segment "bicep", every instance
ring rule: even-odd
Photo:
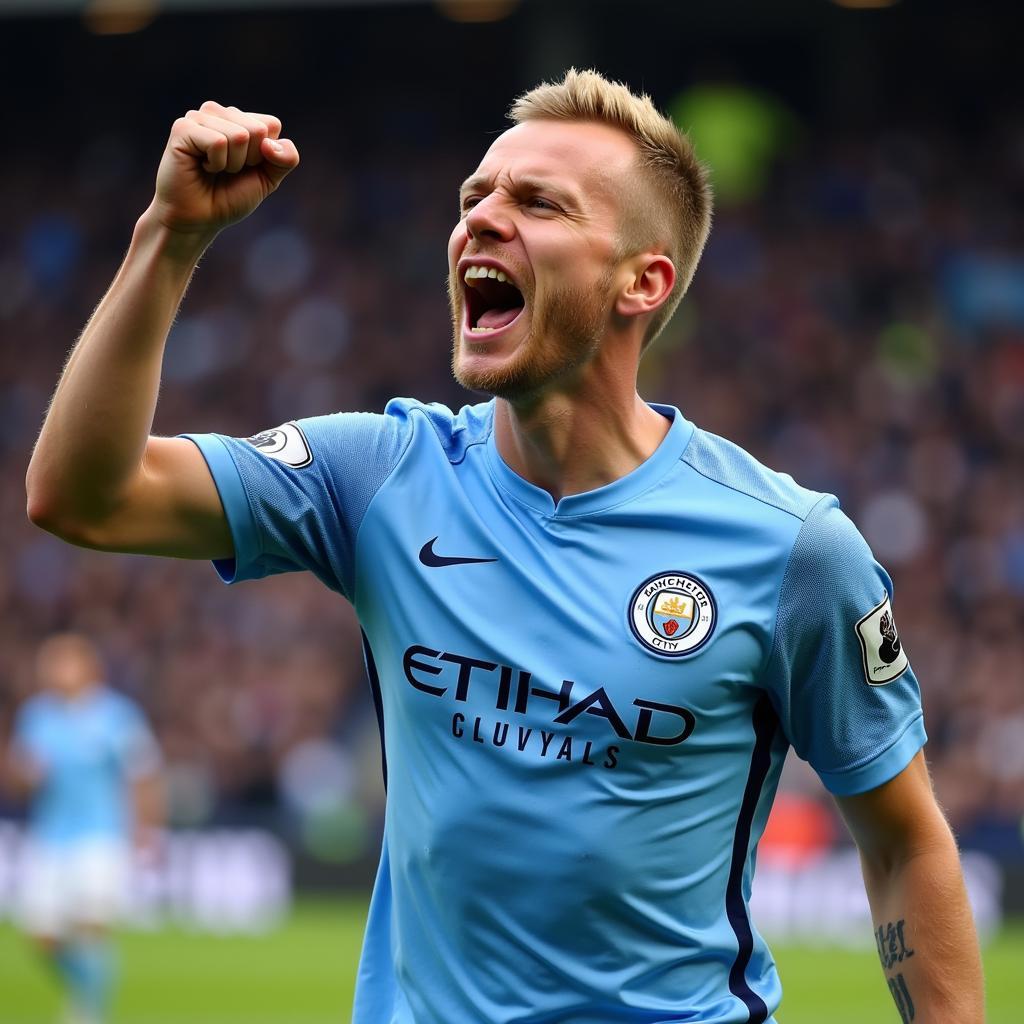
[[[194,443],[184,438],[150,437],[139,471],[127,487],[117,506],[80,541],[87,546],[103,550],[198,559],[232,558],[233,550],[231,534],[220,497],[203,455]]]
[[[865,861],[888,865],[906,860],[950,841],[949,828],[935,798],[923,752],[919,751],[905,768],[884,784],[866,792],[850,796],[835,797],[840,811]]]

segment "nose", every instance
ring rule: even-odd
[[[487,239],[507,242],[514,234],[513,222],[504,208],[501,196],[496,192],[492,192],[469,209],[464,220],[467,233],[470,239]]]

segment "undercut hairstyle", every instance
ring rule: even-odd
[[[645,346],[659,334],[672,315],[689,286],[711,228],[712,192],[707,168],[697,159],[688,136],[669,118],[658,111],[647,94],[634,94],[624,83],[609,81],[596,71],[570,68],[560,82],[546,82],[516,98],[507,116],[516,124],[533,120],[556,120],[594,122],[617,128],[630,137],[637,145],[640,188],[628,190],[621,232],[619,258],[623,258],[651,247],[660,247],[676,267],[676,282],[666,302],[654,313],[644,341]]]

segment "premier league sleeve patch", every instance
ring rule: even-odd
[[[629,605],[629,624],[634,637],[649,651],[667,657],[678,657],[694,653],[710,639],[716,623],[716,605],[710,590],[696,576],[681,572],[665,572],[649,578],[634,591]]]
[[[907,669],[909,662],[897,632],[888,596],[882,602],[858,621],[855,628],[861,646],[866,680],[870,685],[877,686],[886,684],[895,680]]]
[[[277,428],[266,430],[245,439],[251,445],[264,455],[297,469],[306,467],[313,462],[313,456],[307,440],[302,430],[296,422],[288,422]]]

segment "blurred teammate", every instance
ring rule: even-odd
[[[688,287],[710,227],[710,189],[686,138],[646,100],[592,73],[572,73],[517,100],[510,129],[495,140],[464,185],[448,251],[455,376],[495,399],[457,412],[395,399],[382,415],[340,414],[287,423],[250,437],[150,438],[165,338],[197,259],[219,230],[251,212],[299,162],[277,119],[210,102],[174,123],[152,204],[139,220],[126,261],[76,347],[55,395],[29,470],[29,515],[58,536],[93,547],[212,559],[228,581],[305,568],[356,605],[382,730],[388,798],[384,846],[361,959],[355,1010],[357,1024],[765,1022],[782,997],[773,960],[747,912],[755,852],[789,745],[812,763],[837,799],[859,844],[887,982],[906,1022],[981,1021],[981,965],[954,842],[934,799],[920,749],[925,739],[918,688],[892,619],[891,583],[833,497],[809,492],[687,421],[677,408],[647,405],[636,393],[637,364]]]
[[[45,641],[38,652],[37,671],[42,691],[24,704],[17,715],[8,767],[20,789],[31,797],[29,843],[23,863],[27,870],[19,893],[21,923],[52,963],[68,998],[68,1024],[96,1024],[105,1020],[115,975],[110,929],[123,908],[133,844],[151,845],[159,814],[158,749],[140,711],[132,702],[105,686],[101,661],[93,642],[79,634],[58,634]]]

